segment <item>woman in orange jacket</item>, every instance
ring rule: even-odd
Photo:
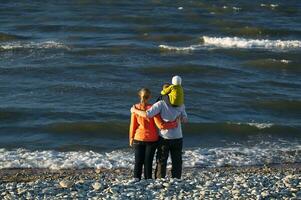
[[[159,138],[158,133],[156,126],[160,129],[168,129],[177,127],[177,121],[171,122],[165,122],[161,119],[160,115],[155,116],[154,118],[150,118],[142,117],[133,113],[131,115],[131,119],[129,135],[129,140],[130,146],[133,146],[135,150],[135,155],[134,178],[141,180],[142,168],[144,165],[144,175],[145,179],[152,179],[152,164],[155,151],[157,146],[157,142]],[[136,104],[135,107],[140,110],[147,110],[152,106],[148,102],[151,96],[150,90],[146,88],[143,88],[137,93],[140,98],[140,103]]]

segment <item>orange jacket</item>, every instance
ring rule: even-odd
[[[160,129],[169,129],[177,127],[177,123],[176,121],[170,122],[164,122],[159,114],[152,118],[148,118],[142,117],[132,112],[131,116],[131,120],[129,133],[129,137],[130,141],[132,139],[140,141],[149,141],[149,142],[158,140],[158,134],[156,126]],[[136,108],[141,110],[146,110],[150,108],[152,106],[147,104],[146,109],[143,109],[142,105],[140,104],[136,104],[135,106]]]

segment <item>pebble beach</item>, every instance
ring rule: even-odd
[[[1,0],[0,8],[0,200],[68,199],[144,199],[198,199],[252,199],[301,199],[301,29],[301,0],[248,1],[244,0],[229,1],[141,1],[135,0],[113,1],[37,1],[9,1]],[[129,122],[131,118],[130,107],[139,101],[136,94],[143,86],[152,92],[150,103],[155,103],[164,83],[171,82],[174,75],[181,76],[188,122],[181,125],[183,132],[183,174],[181,180],[171,178],[170,174],[164,179],[143,180],[139,181],[133,179],[133,168],[135,161],[134,148],[129,148]]]
[[[138,181],[132,178],[132,170],[122,168],[116,169],[84,169],[74,170],[70,169],[62,170],[34,169],[2,169],[0,172],[1,177],[0,192],[1,199],[301,199],[301,169],[299,164],[293,165],[285,165],[253,167],[233,167],[211,168],[184,168],[182,180],[169,178],[153,180],[144,180]]]

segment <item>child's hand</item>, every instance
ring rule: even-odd
[[[186,117],[182,117],[181,120],[183,123],[187,123],[188,121],[188,119]]]
[[[176,120],[178,124],[181,123],[182,119],[181,118],[183,117],[179,116],[176,118]]]

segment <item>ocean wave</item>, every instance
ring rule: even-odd
[[[246,166],[272,164],[291,163],[297,163],[301,162],[301,144],[283,141],[278,143],[265,141],[250,147],[237,145],[232,147],[204,148],[184,149],[183,162],[184,167],[210,167],[233,166]],[[0,169],[7,168],[47,168],[51,169],[82,168],[133,168],[134,162],[134,155],[133,151],[126,149],[100,153],[92,151],[83,152],[81,151],[61,152],[49,150],[47,151],[31,151],[24,149],[8,150],[4,149],[0,149]]]
[[[238,27],[234,27],[228,28],[230,27],[225,25],[227,25],[227,22],[226,21],[223,25],[222,21],[219,26],[220,26],[221,33],[222,32],[226,34],[236,36],[241,38],[246,37],[254,38],[258,37],[269,36],[277,37],[294,36],[299,36],[301,32],[300,30],[292,29],[287,29],[283,28],[283,29],[270,28],[266,28],[258,26],[256,27],[257,26],[242,25]]]
[[[245,61],[244,65],[257,68],[262,68],[265,70],[285,70],[286,72],[290,72],[295,73],[301,70],[297,64],[296,66],[296,62],[292,60],[284,59],[278,59],[266,58],[262,59],[254,59]]]
[[[286,113],[290,115],[300,115],[301,113],[301,100],[297,100],[273,100],[257,101],[253,103],[256,108],[258,108],[268,110],[275,112],[278,112],[283,114]]]
[[[255,122],[251,121],[251,122],[220,122],[212,123],[192,123],[186,124],[183,128],[185,135],[189,136],[200,135],[215,134],[223,136],[230,136],[239,137],[248,135],[252,136],[257,135],[279,135],[294,136],[299,135],[300,131],[300,127],[296,125],[291,126],[282,124],[265,123]]]
[[[202,39],[203,42],[200,44],[187,46],[185,47],[181,47],[165,45],[159,45],[159,48],[167,50],[178,51],[190,51],[203,49],[210,48],[230,48],[253,49],[276,49],[280,50],[297,49],[301,48],[301,41],[297,40],[279,40],[257,39],[249,39],[238,37],[213,37],[203,36]]]
[[[20,40],[25,39],[29,39],[26,37],[12,34],[2,33],[0,31],[0,41],[5,41],[18,40],[16,39]]]
[[[105,135],[109,133],[110,133],[110,136],[115,136],[115,137],[119,136],[124,135],[124,133],[128,128],[129,125],[123,121],[98,122],[97,122],[82,121],[78,122],[60,123],[55,123],[45,126],[47,127],[42,127],[43,130],[48,132],[62,134],[70,134],[68,133],[77,134],[84,134],[82,135],[91,134],[89,135],[94,134],[101,136]],[[110,115],[105,114],[108,116]]]
[[[223,122],[201,123],[188,123],[183,126],[183,131],[187,137],[192,138],[196,136],[215,134],[215,135],[228,136],[233,136],[238,137],[248,135],[281,135],[292,136],[299,135],[301,127],[293,124],[289,125],[284,124],[264,123],[256,122],[250,121],[252,122]],[[105,118],[115,118],[115,120],[102,122],[92,121],[57,122],[46,124],[35,124],[22,126],[22,129],[31,132],[38,132],[63,135],[76,135],[88,138],[92,136],[97,137],[121,138],[128,129],[129,123],[120,119],[124,119],[128,116],[121,116],[119,120],[117,119],[115,114],[101,114]],[[0,113],[0,119],[5,120],[20,120],[24,119],[23,116],[34,115],[28,112],[9,113],[8,111],[4,113]],[[46,113],[38,113],[38,115],[44,115],[56,117],[64,116],[65,117],[70,117],[73,115],[78,115],[81,113]],[[2,127],[14,129],[14,127],[7,126],[7,124],[3,124]],[[279,105],[268,105],[266,106],[276,106]],[[98,115],[98,113],[90,113],[93,114]]]
[[[219,67],[220,66],[208,65],[204,65],[188,64],[180,65],[182,64],[178,64],[174,65],[165,65],[159,66],[161,65],[153,66],[147,66],[139,68],[139,72],[143,74],[152,75],[168,75],[172,73],[173,74],[183,74],[181,75],[188,74],[194,74],[192,75],[201,74],[203,75],[208,74],[223,74],[223,75],[232,73],[236,73],[236,71],[232,69]]]
[[[51,41],[45,41],[43,42],[18,42],[0,43],[0,50],[7,50],[24,49],[67,49],[67,50],[71,48],[61,42]]]
[[[17,120],[22,116],[24,115],[24,113],[13,110],[6,110],[0,109],[0,120],[12,120],[16,121]]]

